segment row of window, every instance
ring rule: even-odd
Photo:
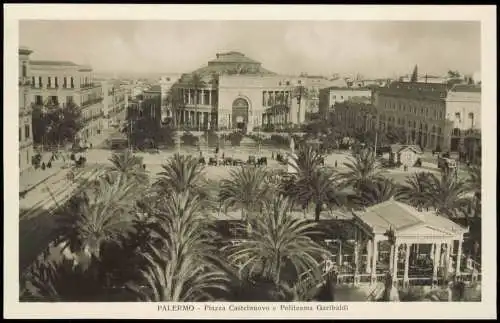
[[[35,98],[35,105],[49,105],[47,106],[55,105],[59,105],[59,100],[58,96],[50,96],[47,98],[47,102],[44,103],[43,98],[44,97],[40,95],[36,95]],[[74,102],[74,100],[73,96],[66,96],[66,104],[70,104]]]
[[[64,76],[62,79],[62,87],[65,88],[75,88],[74,79],[74,77],[69,77]],[[58,88],[59,86],[59,79],[56,75],[56,77],[49,77],[51,76],[47,77],[47,88]],[[32,76],[32,85],[35,87],[42,88],[44,84],[41,76],[40,76],[36,79],[35,76]],[[80,82],[82,85],[89,84],[89,80],[91,80],[87,77],[83,77],[85,78],[80,78]],[[38,83],[35,82],[38,80]]]
[[[461,114],[460,112],[456,112],[455,114],[455,118],[459,120],[461,120]],[[468,118],[473,120],[474,118],[474,114],[475,113],[471,112],[469,113],[468,114]]]
[[[386,110],[389,110],[402,112],[406,112],[427,117],[429,117],[430,108],[433,112],[433,117],[436,119],[444,119],[444,111],[439,111],[439,105],[435,104],[430,107],[419,107],[413,103],[409,103],[404,105],[400,103],[391,101],[386,101],[384,106]]]
[[[379,123],[381,126],[386,124],[386,121],[390,127],[390,125],[397,125],[401,127],[408,126],[408,128],[412,128],[416,129],[418,128],[422,129],[426,131],[429,129],[428,125],[425,123],[420,123],[417,127],[417,120],[409,120],[407,121],[403,118],[397,118],[390,116],[386,118],[383,114],[380,118]],[[358,116],[350,111],[343,114],[339,114],[337,117],[339,121],[346,120],[359,120]],[[437,127],[433,124],[431,132],[436,132],[440,134],[442,133],[442,127]]]

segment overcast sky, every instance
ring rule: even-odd
[[[367,77],[385,77],[411,73],[414,65],[418,63],[420,73],[441,74],[450,69],[472,74],[480,71],[480,24],[476,22],[415,22],[307,21],[20,21],[20,45],[28,46],[33,50],[32,59],[67,60],[82,64],[89,64],[98,72],[138,72],[145,73],[168,72],[177,73],[188,72],[205,65],[208,60],[215,58],[216,52],[231,50],[241,51],[249,57],[262,62],[263,67],[278,73],[294,74],[302,72],[313,74],[330,74],[334,73],[349,74],[359,73]]]

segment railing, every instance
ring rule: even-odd
[[[103,101],[103,97],[99,98],[88,100],[84,102],[82,102],[81,107],[86,107]]]
[[[31,80],[27,79],[19,79],[18,85],[21,86],[30,86],[31,84]]]
[[[80,87],[82,89],[89,89],[99,87],[100,85],[96,83],[90,83],[86,84],[81,84]]]

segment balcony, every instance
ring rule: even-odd
[[[82,122],[85,124],[87,124],[95,120],[99,119],[104,118],[104,112],[102,111],[92,116],[85,118],[82,119]]]
[[[103,97],[99,98],[88,100],[84,102],[81,103],[81,108],[84,108],[89,106],[95,104],[99,103],[103,101]]]
[[[19,79],[18,85],[21,86],[30,86],[31,84],[31,80],[27,79],[21,79],[23,78]]]
[[[96,88],[100,86],[98,83],[89,83],[85,84],[81,84],[80,87],[82,89],[89,89]]]

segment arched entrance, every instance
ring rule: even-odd
[[[236,128],[242,130],[240,131],[246,132],[249,118],[249,106],[248,101],[242,98],[237,98],[232,105],[232,128]]]

